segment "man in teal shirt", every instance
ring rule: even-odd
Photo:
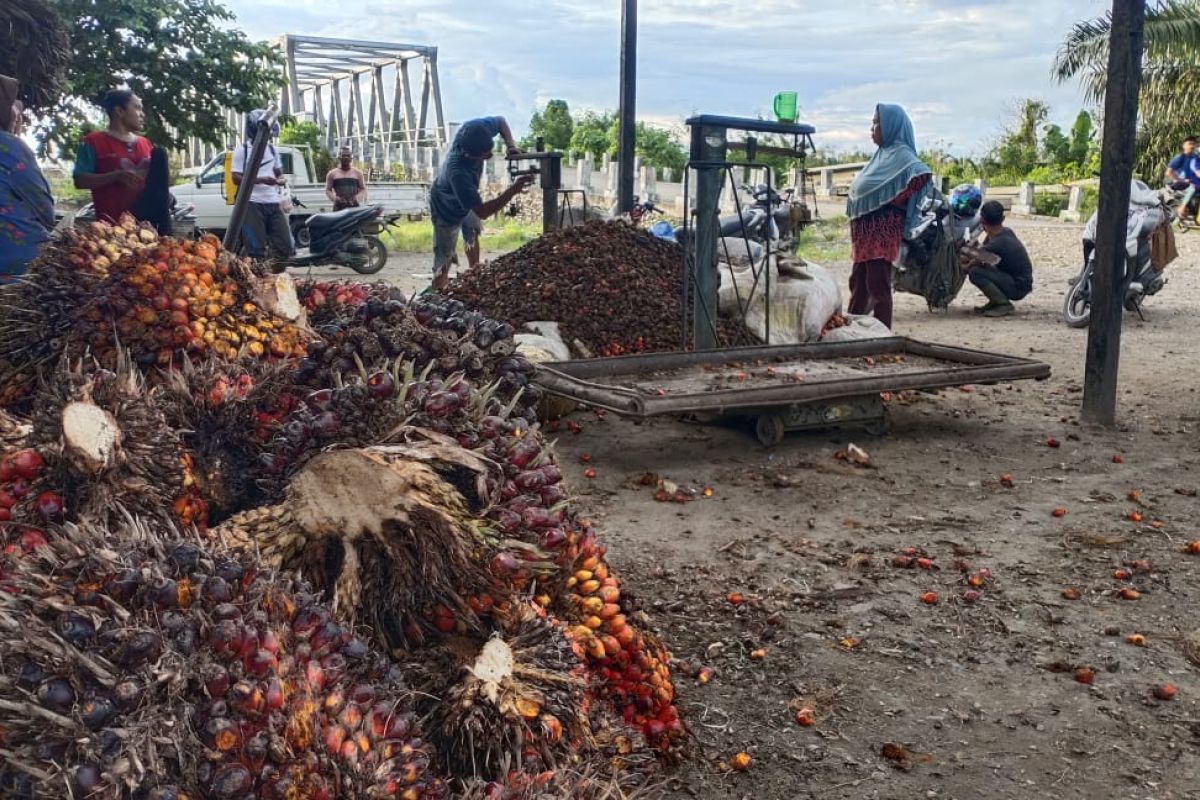
[[[508,124],[503,117],[485,117],[466,121],[458,131],[448,154],[430,190],[430,208],[434,231],[434,270],[433,289],[440,292],[448,284],[450,264],[457,263],[457,240],[461,229],[470,269],[478,264],[480,247],[479,238],[482,228],[482,220],[494,214],[505,206],[531,183],[531,176],[521,176],[503,194],[484,203],[479,191],[484,162],[493,157],[495,136],[503,137],[510,155],[519,153]]]

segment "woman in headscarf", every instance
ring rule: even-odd
[[[55,225],[54,202],[48,185],[37,164],[34,154],[18,135],[22,127],[24,108],[18,97],[19,82],[8,76],[0,75],[0,284],[11,282],[24,273],[29,263],[36,258]]]
[[[850,283],[851,295],[848,309],[851,314],[872,314],[891,329],[892,323],[892,301],[891,270],[898,257],[903,234],[919,222],[918,205],[930,189],[931,169],[917,157],[912,123],[903,108],[897,105],[878,104],[872,123],[872,140],[879,148],[851,185],[847,207],[851,230],[852,273]]]

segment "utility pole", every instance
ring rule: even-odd
[[[1096,248],[1091,294],[1092,303],[1087,348],[1082,416],[1085,421],[1111,427],[1115,421],[1124,292],[1128,284],[1125,243],[1136,134],[1146,0],[1113,0],[1108,73],[1105,100]]]
[[[635,131],[637,36],[637,0],[623,0],[620,76],[618,170],[618,213],[627,213],[633,209],[634,169],[636,138]]]

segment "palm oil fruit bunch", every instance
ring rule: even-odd
[[[259,568],[253,560],[215,553],[198,543],[134,520],[119,530],[79,527],[50,532],[48,543],[10,564],[12,590],[0,593],[0,614],[20,625],[6,633],[6,657],[0,665],[0,720],[7,758],[0,765],[0,795],[27,798],[193,798],[203,800],[366,797],[411,799],[444,797],[444,786],[431,770],[433,755],[419,738],[409,694],[389,661],[342,625],[301,586]]]
[[[220,250],[220,242],[210,235],[197,242],[163,237],[154,246],[114,263],[95,297],[81,311],[81,327],[87,342],[103,363],[118,342],[130,349],[141,366],[178,367],[184,358],[213,354],[233,361],[243,354],[256,358],[302,356],[305,345],[296,326],[268,314],[248,299],[238,278],[236,260]]]
[[[296,283],[297,295],[307,312],[310,321],[315,327],[350,316],[373,295],[379,293],[381,284],[372,285],[354,282],[336,282],[305,280]]]
[[[169,512],[175,502],[189,489],[186,453],[176,430],[168,423],[157,403],[158,393],[146,386],[140,372],[122,359],[116,373],[96,367],[90,369],[62,367],[47,377],[35,398],[36,407],[28,440],[44,460],[44,470],[21,506],[28,513],[18,520],[34,522],[89,519],[102,522],[129,512],[152,516]],[[193,504],[184,524],[202,520],[202,506]],[[46,499],[57,494],[58,513],[49,514],[55,503]]]
[[[506,477],[499,502],[490,510],[490,518],[508,540],[524,542],[537,550],[511,548],[494,556],[490,565],[494,574],[507,577],[517,591],[531,590],[536,597],[545,594],[546,605],[562,613],[594,672],[602,678],[601,695],[616,707],[628,723],[638,727],[652,745],[665,749],[683,734],[668,666],[670,656],[660,644],[634,628],[623,611],[619,580],[604,561],[605,548],[598,543],[594,532],[579,523],[570,512],[560,470],[541,436],[509,420],[488,417],[480,421],[479,430],[485,453],[502,465]],[[553,575],[560,575],[561,589],[554,587]]]
[[[429,736],[446,759],[454,777],[496,779],[515,767],[534,773],[571,763],[572,756],[593,750],[587,713],[586,670],[563,628],[532,603],[516,601],[505,614],[494,614],[495,630],[489,635],[474,637],[454,634],[413,656],[419,660],[420,696],[430,698],[426,708]]]
[[[138,224],[131,215],[123,215],[119,223],[115,224],[104,221],[96,221],[83,228],[72,228],[68,231],[63,249],[66,262],[77,271],[91,273],[104,278],[112,266],[122,259],[153,247],[159,240],[158,234],[148,226]]]
[[[597,693],[617,708],[626,722],[638,728],[652,746],[666,750],[685,733],[674,704],[675,692],[669,669],[670,654],[652,637],[634,628],[627,618],[621,601],[620,580],[611,573],[604,560],[605,548],[598,544],[592,530],[572,533],[564,554],[575,559],[575,569],[565,581],[568,603],[564,616],[572,624],[571,633],[581,642],[590,667],[603,679]]]

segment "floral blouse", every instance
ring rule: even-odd
[[[8,283],[24,273],[29,263],[36,258],[55,225],[55,208],[48,183],[38,167],[34,154],[22,139],[5,132],[0,132],[0,283]]]
[[[912,195],[921,190],[930,179],[929,173],[913,177],[905,190],[888,204],[864,216],[851,220],[850,226],[852,263],[862,263],[875,260],[883,260],[893,264],[898,258],[901,242],[904,234],[905,206]]]

